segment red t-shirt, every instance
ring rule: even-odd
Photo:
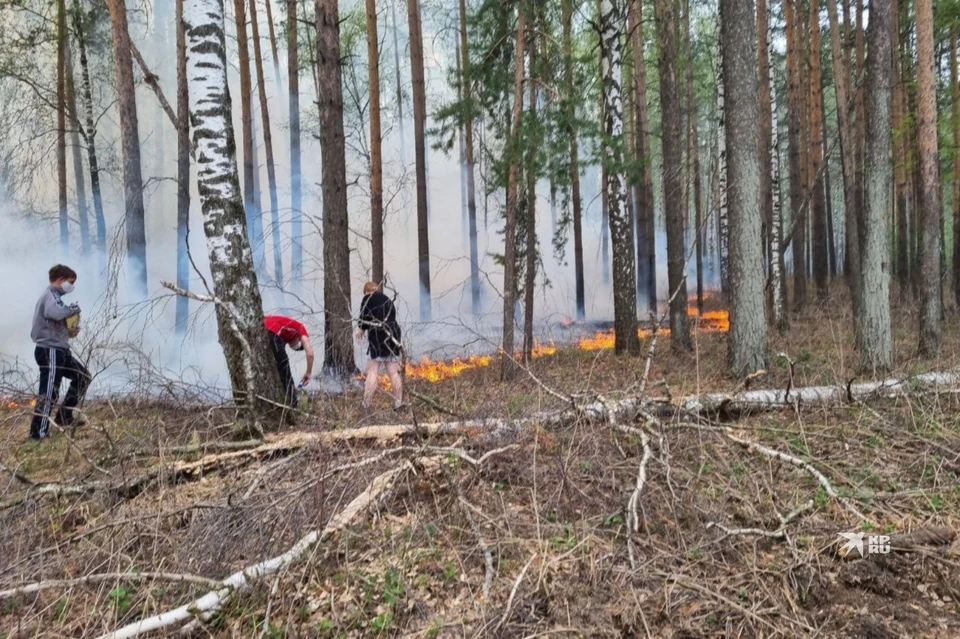
[[[265,325],[268,330],[277,335],[286,343],[290,344],[304,336],[309,336],[306,327],[301,323],[291,318],[279,315],[267,315],[265,318]]]

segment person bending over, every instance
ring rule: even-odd
[[[75,303],[65,305],[61,297],[74,291],[77,278],[76,272],[68,266],[58,264],[49,269],[49,284],[36,304],[30,337],[35,344],[35,359],[39,367],[39,392],[30,430],[30,438],[40,441],[48,437],[52,410],[58,399],[61,382],[65,378],[71,381],[67,394],[54,419],[57,425],[64,427],[76,421],[80,424],[85,423],[85,419],[77,409],[91,380],[91,376],[85,366],[72,355],[68,339],[78,334],[80,307]]]
[[[266,315],[265,320],[265,325],[269,333],[271,346],[276,362],[279,374],[290,406],[297,408],[297,396],[286,347],[288,346],[295,351],[303,351],[306,356],[306,370],[298,385],[302,388],[307,385],[311,379],[314,362],[314,352],[307,329],[301,322],[282,315]]]
[[[380,291],[378,284],[368,281],[364,286],[359,321],[358,339],[367,334],[369,359],[365,375],[364,408],[370,407],[378,386],[379,373],[381,364],[385,365],[391,383],[394,399],[394,409],[402,408],[402,383],[400,375],[401,337],[401,330],[396,318],[396,310],[392,300]]]

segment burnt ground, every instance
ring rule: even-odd
[[[122,575],[134,573],[186,574],[215,579],[285,551],[310,530],[320,530],[379,474],[412,460],[388,495],[286,570],[263,579],[193,631],[198,636],[333,637],[960,637],[960,542],[904,548],[858,560],[838,555],[839,532],[906,533],[956,527],[960,511],[960,431],[957,394],[945,389],[857,405],[755,414],[732,422],[666,420],[648,427],[650,451],[634,534],[628,530],[629,504],[645,449],[640,434],[582,422],[551,430],[535,425],[496,439],[480,431],[421,440],[353,441],[283,450],[185,475],[171,471],[173,462],[207,459],[232,438],[233,412],[212,406],[120,400],[89,406],[90,425],[43,446],[24,442],[26,408],[0,410],[0,590],[40,581],[120,573],[99,583],[74,583],[0,599],[0,636],[88,637],[183,604],[209,591],[208,584]],[[492,366],[436,383],[411,382],[417,393],[464,417],[520,416],[560,408],[544,386],[568,393],[601,393],[614,399],[638,386],[645,362],[601,352],[563,351],[537,360],[509,385],[498,384]],[[783,387],[793,371],[794,384],[845,383],[855,376],[847,317],[825,307],[811,310],[784,338],[774,338],[770,371],[755,387]],[[738,383],[724,377],[725,336],[701,333],[695,354],[673,355],[663,340],[653,361],[649,392],[661,396],[738,390]],[[453,419],[419,400],[397,414],[384,396],[373,413],[363,414],[354,391],[343,398],[316,398],[292,431],[330,432],[359,426]],[[908,310],[899,310],[896,325],[898,376],[960,364],[960,332],[951,321],[941,361],[914,360],[916,322]],[[735,444],[725,432],[807,461],[828,478],[838,495],[832,497],[808,471]],[[92,488],[82,494],[43,494],[25,483],[55,482]],[[512,446],[475,467],[449,451],[428,450],[425,446],[459,447],[478,459],[486,451]],[[153,469],[165,469],[136,490],[116,490]],[[404,444],[406,453],[383,455]]]

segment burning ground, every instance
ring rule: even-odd
[[[0,630],[14,636],[96,636],[186,604],[213,590],[228,593],[219,609],[191,627],[197,636],[633,637],[783,636],[872,637],[959,635],[960,569],[952,531],[960,511],[960,430],[955,389],[907,385],[908,395],[742,414],[682,414],[652,402],[647,417],[601,421],[590,411],[573,412],[554,393],[584,405],[601,395],[609,407],[639,395],[645,361],[614,358],[608,350],[560,349],[542,357],[507,386],[495,383],[495,367],[475,367],[433,382],[411,376],[412,412],[399,414],[386,409],[361,414],[357,395],[313,401],[311,418],[262,442],[231,442],[232,413],[215,407],[123,401],[90,406],[91,425],[40,448],[24,442],[26,406],[0,411],[0,548]],[[784,353],[749,389],[848,383],[849,337],[841,331],[848,321],[815,311],[773,350]],[[658,348],[644,394],[674,400],[712,390],[734,396],[741,388],[718,374],[726,352],[723,332],[699,331],[693,356],[669,355],[666,341]],[[321,540],[278,570],[228,592],[214,582],[288,551],[313,530]],[[855,530],[892,534],[895,550],[862,560],[838,557],[838,533]],[[948,361],[899,360],[897,376],[960,364],[960,335],[951,333]],[[915,322],[908,315],[897,328],[901,354],[911,353]],[[158,634],[164,635],[190,623],[188,618]],[[428,425],[446,420],[447,430]]]

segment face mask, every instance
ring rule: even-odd
[[[61,289],[64,294],[68,294],[72,293],[75,289],[75,285],[70,282],[65,282],[61,285]]]

